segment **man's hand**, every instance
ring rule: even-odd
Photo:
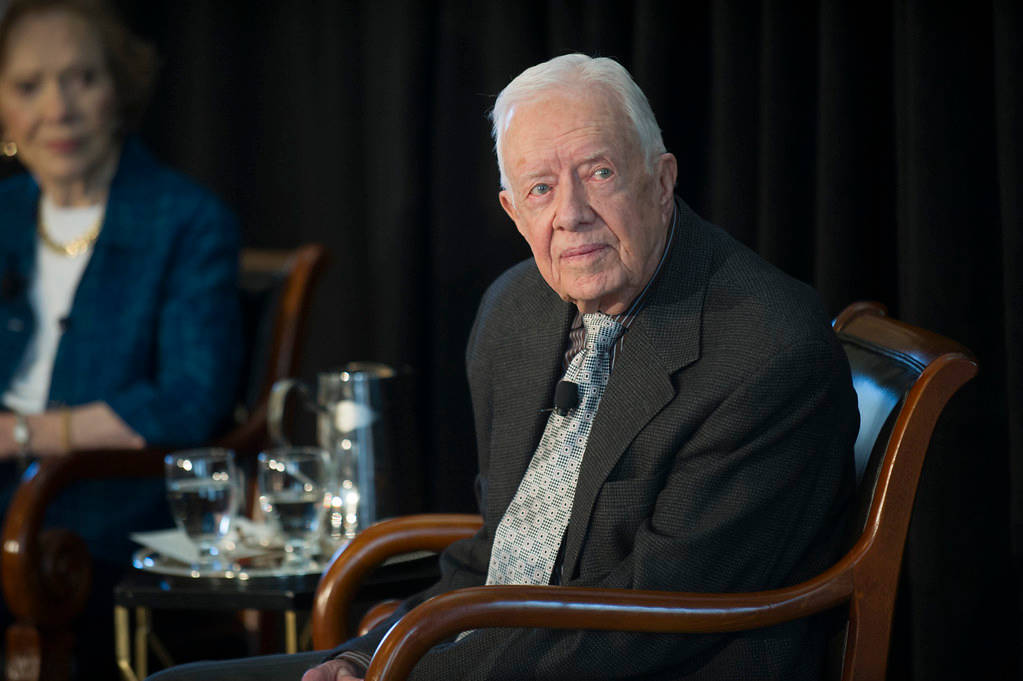
[[[302,677],[301,681],[362,681],[362,678],[356,675],[357,673],[354,667],[346,660],[330,660],[306,671]]]

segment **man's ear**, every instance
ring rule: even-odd
[[[509,190],[503,188],[499,193],[499,201],[502,207],[511,220],[518,225],[517,213],[512,196]]]
[[[665,153],[660,155],[656,161],[655,172],[655,176],[658,186],[658,199],[662,206],[669,206],[673,204],[674,190],[677,177],[677,161],[673,154],[669,153]]]

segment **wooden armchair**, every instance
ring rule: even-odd
[[[68,530],[43,528],[47,507],[63,489],[79,480],[98,478],[162,477],[164,450],[153,448],[140,451],[80,451],[63,457],[41,460],[26,473],[4,517],[0,563],[4,599],[15,620],[6,633],[6,678],[10,681],[46,679],[65,679],[69,676],[73,638],[72,622],[82,612],[90,590],[92,561],[83,540]],[[294,375],[298,367],[313,286],[325,262],[325,248],[314,243],[291,250],[245,250],[241,255],[240,286],[244,338],[254,340],[246,349],[248,374],[245,378],[234,426],[214,444],[244,453],[256,452],[267,443],[266,415],[267,399],[274,381]]]
[[[707,594],[537,586],[474,587],[439,595],[407,613],[382,640],[366,676],[367,681],[404,680],[418,659],[435,644],[459,632],[486,627],[534,627],[672,633],[711,633],[750,630],[804,617],[845,604],[849,610],[841,679],[884,679],[898,575],[916,487],[933,428],[948,399],[978,371],[975,359],[966,348],[941,336],[887,317],[885,307],[875,303],[855,303],[846,308],[832,323],[849,357],[862,418],[856,446],[859,537],[845,556],[827,571],[805,582],[787,588],[751,593]],[[313,614],[313,635],[316,648],[331,648],[348,636],[343,626],[351,585],[376,563],[395,552],[437,548],[454,539],[470,536],[480,526],[480,519],[471,515],[395,519],[366,530],[340,555],[319,584]],[[368,615],[378,620],[386,615],[371,611]],[[440,531],[430,530],[431,523],[440,521]]]

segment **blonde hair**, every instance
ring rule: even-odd
[[[27,17],[52,11],[66,11],[82,19],[95,34],[102,48],[108,69],[114,81],[121,125],[127,129],[134,129],[139,125],[150,98],[158,69],[158,58],[154,47],[134,34],[103,0],[12,0],[0,19],[0,71],[5,65],[11,32],[19,22]]]

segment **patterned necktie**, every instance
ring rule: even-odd
[[[496,530],[486,584],[549,584],[553,569],[571,512],[579,471],[592,423],[608,379],[610,364],[609,350],[625,328],[621,324],[603,313],[584,314],[585,347],[572,359],[563,380],[578,384],[579,404],[565,416],[552,411],[540,442],[516,493]]]

